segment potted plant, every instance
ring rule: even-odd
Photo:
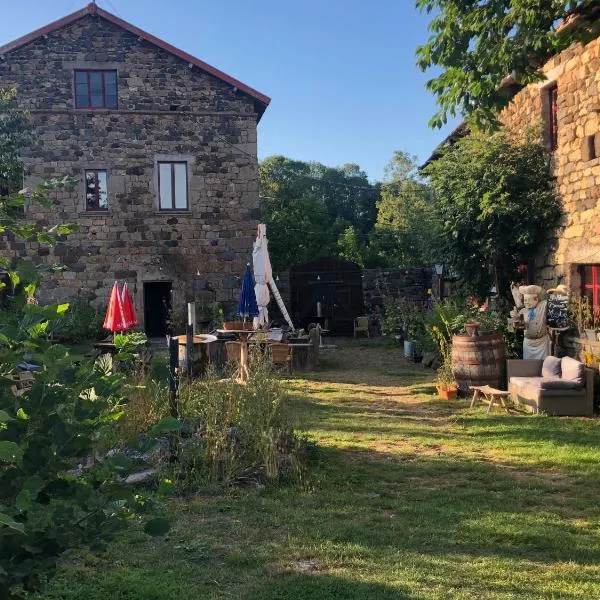
[[[226,331],[253,331],[253,322],[233,321],[223,321],[223,329]]]
[[[436,389],[439,396],[445,400],[454,400],[457,398],[458,390],[455,379],[453,375],[450,361],[444,360],[437,372],[436,381]]]
[[[441,365],[437,370],[436,381],[436,389],[438,394],[442,399],[449,400],[453,400],[457,398],[458,388],[452,369],[451,351],[451,347],[446,338],[437,326],[432,326],[432,332],[437,342],[440,355]]]
[[[574,295],[570,301],[570,311],[571,317],[578,331],[580,337],[592,341],[597,341],[596,325],[598,324],[594,314],[588,298],[584,296]]]

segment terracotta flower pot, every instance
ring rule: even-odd
[[[244,323],[240,321],[231,321],[229,322],[223,322],[223,329],[227,331],[241,330],[242,331],[253,331],[253,322],[248,322]]]
[[[455,400],[457,397],[458,389],[456,385],[441,384],[436,386],[437,392],[440,397],[445,400]]]
[[[468,336],[473,337],[478,335],[478,331],[481,326],[482,325],[478,322],[472,321],[471,322],[467,322],[465,325],[465,329]]]

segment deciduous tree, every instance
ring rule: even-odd
[[[531,137],[523,141],[513,140],[505,131],[492,134],[474,133],[443,149],[440,156],[426,167],[441,228],[440,242],[444,261],[452,265],[469,291],[483,297],[487,296],[492,286],[496,284],[499,293],[508,293],[508,285],[519,264],[531,260],[547,239],[560,218],[561,209],[550,175],[550,157],[548,152]]]
[[[589,41],[600,33],[600,11],[596,0],[416,0],[417,7],[433,15],[429,27],[431,34],[428,42],[417,49],[418,65],[424,70],[432,67],[442,71],[428,82],[427,87],[437,98],[439,110],[430,121],[431,126],[439,127],[446,122],[449,115],[463,114],[479,125],[493,124],[497,113],[511,98],[500,83],[508,76],[524,85],[544,78],[539,67],[553,54],[566,48],[576,41]]]

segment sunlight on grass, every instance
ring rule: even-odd
[[[166,540],[150,540],[129,530],[101,558],[84,552],[66,561],[45,598],[98,600],[108,598],[132,600],[190,598],[260,600],[416,599],[421,600],[539,598],[600,599],[600,437],[595,419],[566,419],[484,412],[484,408],[470,409],[468,401],[443,402],[433,394],[432,373],[403,361],[398,348],[364,342],[341,345],[311,377],[290,379],[288,408],[297,426],[319,445],[310,477],[299,486],[247,491],[232,488],[219,493],[201,490],[193,497],[171,501],[174,529]]]

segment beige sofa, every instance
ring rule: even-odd
[[[551,415],[562,416],[593,416],[594,400],[594,370],[586,367],[583,370],[583,385],[577,385],[571,381],[563,380],[560,376],[542,377],[543,360],[507,360],[507,374],[508,388],[513,402],[523,405],[531,411],[537,413],[543,412]]]

